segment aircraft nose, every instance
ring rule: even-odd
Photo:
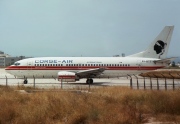
[[[7,71],[9,68],[10,67],[6,67],[5,70]]]
[[[12,66],[9,66],[5,68],[6,73],[7,72],[11,72],[9,71],[13,69],[11,69],[12,67]]]

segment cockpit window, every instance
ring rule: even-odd
[[[21,64],[19,63],[14,63],[14,65],[18,66],[19,65]]]

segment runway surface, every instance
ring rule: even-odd
[[[113,86],[126,86],[130,87],[130,77],[124,77],[108,79],[94,79],[94,83],[90,85],[85,83],[86,81],[86,79],[81,79],[80,81],[74,82],[68,82],[70,83],[64,82],[62,83],[57,80],[57,79],[55,80],[54,78],[48,79],[35,79],[35,86],[34,83],[34,79],[28,79],[28,84],[23,84],[23,79],[18,79],[14,77],[14,76],[7,73],[5,71],[2,67],[0,70],[0,85],[4,85],[13,86],[23,85],[29,87],[33,87],[45,89],[57,89],[61,88],[66,89],[78,89],[80,90],[85,89],[102,87]],[[158,90],[157,83],[159,84],[159,89],[163,90],[164,88],[165,90],[165,79],[158,79],[158,82],[156,78],[152,78],[152,80],[150,81],[150,78],[146,78],[145,81],[145,87],[146,89],[150,89],[151,87],[150,83],[152,81],[152,89],[156,90],[157,88]],[[144,89],[144,78],[142,77],[138,77],[138,80],[137,80],[135,76],[132,76],[132,81],[133,89],[137,89],[139,84],[139,89]],[[173,79],[167,79],[166,81],[168,90],[173,89]],[[175,81],[174,79],[174,88],[176,89],[180,89],[180,79],[176,79]],[[138,81],[138,85],[137,86],[137,81]]]

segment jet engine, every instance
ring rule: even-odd
[[[78,80],[79,80],[76,76],[74,72],[73,72],[62,71],[58,72],[58,79],[59,81],[68,82],[74,82]]]

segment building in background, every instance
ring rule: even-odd
[[[5,67],[9,66],[13,64],[17,61],[27,58],[31,58],[29,57],[22,56],[14,57],[13,57],[9,55],[4,53],[5,52],[0,51],[0,67]]]

